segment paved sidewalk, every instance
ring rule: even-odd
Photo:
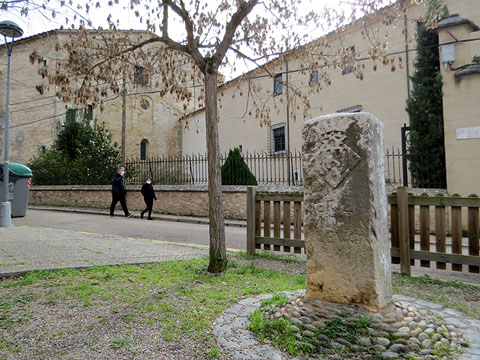
[[[23,274],[27,271],[68,268],[81,268],[99,265],[134,264],[184,259],[206,256],[208,252],[207,247],[199,245],[182,245],[156,240],[132,238],[83,232],[24,226],[17,226],[13,225],[7,228],[0,228],[0,277]]]
[[[108,210],[99,209],[91,208],[81,208],[61,207],[51,206],[33,205],[29,205],[29,209],[43,210],[58,211],[62,211],[76,213],[81,213],[103,215],[109,215]],[[200,217],[186,216],[172,215],[153,213],[152,217],[156,220],[190,223],[199,224],[209,224],[209,219],[206,217]],[[227,226],[246,227],[246,221],[240,220],[235,220],[225,219],[225,225]],[[117,213],[115,216],[123,217],[123,213],[117,211]],[[134,213],[135,217],[139,217],[138,213]]]

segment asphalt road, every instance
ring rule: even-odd
[[[152,221],[136,218],[126,218],[118,216],[112,217],[100,214],[93,214],[75,213],[59,211],[28,209],[25,217],[13,218],[11,223],[21,225],[27,225],[33,227],[38,227],[87,232],[105,235],[113,235],[136,238],[165,241],[182,244],[186,244],[209,245],[209,225],[156,220]],[[235,249],[246,250],[246,228],[226,226],[226,246],[230,249]]]

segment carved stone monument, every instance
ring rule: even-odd
[[[319,299],[339,303],[356,303],[379,309],[388,305],[392,298],[389,240],[387,224],[387,199],[385,183],[383,132],[383,124],[370,113],[342,113],[315,118],[304,123],[303,134],[304,173],[305,195],[305,234],[307,258],[307,280],[306,299]]]

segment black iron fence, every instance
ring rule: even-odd
[[[128,160],[125,166],[131,183],[140,184],[144,182],[147,177],[150,177],[155,184],[185,184],[192,185],[208,183],[208,156],[200,154],[198,155],[189,155],[178,157],[163,157],[153,158],[145,160],[133,159]],[[301,152],[295,151],[296,152],[277,154],[271,154],[263,152],[259,153],[248,153],[242,154],[243,158],[256,179],[258,185],[264,185],[272,184],[283,185],[303,185],[302,156]],[[219,158],[222,166],[227,158],[227,154],[222,154]],[[238,183],[247,183],[247,179],[239,179]]]
[[[386,162],[385,166],[386,174],[386,180],[388,184],[392,184],[398,186],[404,186],[416,188],[433,188],[446,189],[446,183],[445,178],[440,178],[429,173],[429,165],[435,159],[431,159],[428,153],[419,155],[413,154],[404,154],[398,149],[392,149],[386,149]]]
[[[187,155],[175,157],[158,157],[145,160],[133,159],[127,160],[125,165],[128,184],[142,184],[148,176],[156,184],[187,185],[208,184],[208,157],[204,155]],[[258,185],[303,185],[302,152],[295,151],[290,153],[272,154],[263,152],[247,153],[242,154],[243,158],[256,179]],[[77,169],[73,164],[37,168],[32,167],[34,185],[103,185],[110,184],[113,173],[119,164],[97,164],[83,164]],[[447,184],[429,179],[425,172],[416,172],[417,180],[412,175],[410,162],[412,158],[416,157],[415,166],[419,166],[423,163],[427,164],[429,160],[428,155],[403,155],[400,150],[387,149],[386,154],[386,181],[390,184],[403,186],[433,188],[445,188]],[[228,155],[223,153],[220,160],[223,166]],[[241,179],[236,183],[242,183]],[[422,179],[418,178],[420,173]]]

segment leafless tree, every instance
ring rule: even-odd
[[[58,16],[58,9],[67,8],[76,14],[65,20],[66,28],[75,28],[70,40],[58,45],[58,50],[63,52],[66,60],[54,74],[42,73],[50,84],[56,84],[59,90],[57,94],[66,102],[89,103],[102,108],[104,99],[109,91],[118,94],[122,91],[126,73],[133,73],[135,65],[141,62],[147,73],[157,74],[149,80],[153,86],[160,88],[161,95],[174,96],[185,104],[195,98],[197,103],[205,106],[208,162],[209,213],[210,223],[210,260],[208,271],[215,273],[222,272],[227,264],[220,168],[217,104],[217,89],[220,71],[228,66],[235,67],[238,61],[247,61],[268,71],[268,62],[277,57],[292,53],[294,49],[300,49],[295,56],[303,58],[307,68],[315,67],[316,62],[308,60],[315,53],[317,59],[327,53],[320,47],[329,48],[320,40],[312,42],[313,30],[327,31],[336,29],[376,12],[380,7],[392,2],[388,0],[350,0],[348,17],[341,8],[318,9],[314,0],[307,12],[304,5],[308,0],[217,0],[213,2],[202,0],[131,0],[123,5],[117,0],[109,0],[104,4],[99,0],[88,0],[84,2],[60,1],[56,7],[49,0],[45,0],[38,7],[52,11],[51,16]],[[121,18],[115,19],[119,8],[132,13],[145,25],[145,32],[134,34],[120,30]],[[379,41],[372,40],[371,58],[385,62],[384,48]],[[340,49],[335,56],[341,59],[338,63],[329,59],[325,61],[326,67],[355,60],[348,57],[348,49]],[[268,122],[269,112],[264,109],[263,105],[252,102],[258,118]],[[300,99],[308,109],[308,96],[293,88],[292,101]],[[103,28],[95,24],[95,13],[99,11],[105,13],[106,21]],[[195,94],[187,86],[192,80],[203,84],[203,91]],[[10,6],[19,6],[24,2],[1,2],[5,10]],[[32,61],[40,60],[41,54],[32,54]],[[252,84],[247,95],[252,95],[256,91]],[[328,77],[325,72],[324,81],[328,86]],[[363,77],[359,68],[357,77]],[[370,31],[365,31],[366,37],[371,35]]]

